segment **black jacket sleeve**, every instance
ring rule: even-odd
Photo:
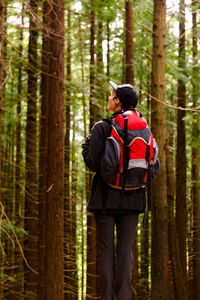
[[[85,142],[82,145],[83,150],[82,153],[85,163],[90,170],[93,171],[97,172],[100,166],[103,154],[104,154],[105,142],[107,137],[110,136],[111,130],[111,125],[104,121],[98,121],[93,127]]]

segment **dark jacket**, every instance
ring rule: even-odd
[[[137,190],[125,191],[123,192],[119,190],[112,188],[101,178],[100,171],[100,167],[102,158],[104,151],[106,139],[111,133],[111,128],[110,124],[105,121],[98,121],[93,127],[90,134],[82,145],[83,150],[82,153],[85,162],[87,166],[90,170],[95,172],[93,176],[92,183],[90,198],[88,204],[88,211],[104,210],[125,211],[130,211],[144,212],[146,206],[145,189],[141,188]],[[115,112],[112,117],[115,117],[119,112]]]

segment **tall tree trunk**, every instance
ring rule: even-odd
[[[72,292],[71,299],[78,299],[78,289],[77,272],[76,251],[76,214],[77,194],[77,178],[76,147],[76,129],[75,122],[76,122],[75,118],[76,114],[76,110],[74,108],[73,117],[73,124],[72,151],[72,169],[71,174],[72,182],[72,186],[71,207],[71,259],[71,286]]]
[[[110,23],[108,19],[107,21],[106,27],[107,37],[107,72],[106,70],[107,81],[109,84],[110,76]],[[107,89],[106,95],[106,99],[104,100],[106,100],[104,104],[104,109],[106,112],[108,98],[110,94],[110,93]]]
[[[36,271],[38,270],[38,253],[37,249],[38,245],[38,216],[37,193],[37,168],[36,145],[36,130],[37,100],[37,78],[36,74],[37,66],[37,42],[38,32],[36,26],[35,19],[33,14],[37,14],[37,2],[34,0],[30,0],[30,8],[31,10],[29,18],[29,38],[28,61],[28,82],[27,101],[28,99],[27,108],[26,147],[26,170],[25,203],[25,218],[24,225],[25,229],[28,233],[28,235],[25,239],[25,255],[31,267]],[[37,295],[37,291],[38,277],[36,273],[31,270],[25,265],[24,291],[26,299],[36,299]]]
[[[104,102],[105,95],[103,86],[104,86],[105,81],[105,77],[103,65],[103,29],[102,12],[98,12],[98,20],[97,29],[98,27],[97,36],[96,56],[97,57],[96,62],[96,74],[97,72],[96,81],[96,91],[95,95],[96,109],[96,119],[98,120],[102,118],[104,111],[104,106],[105,100]]]
[[[39,193],[38,197],[39,207],[39,226],[40,230],[39,232],[38,255],[40,263],[38,268],[39,272],[38,300],[44,300],[46,291],[46,245],[46,216],[47,176],[48,169],[47,166],[48,140],[48,126],[49,104],[49,71],[50,53],[49,51],[50,47],[49,30],[50,14],[51,8],[47,0],[43,2],[43,24],[45,24],[45,27],[43,27],[42,44],[42,64],[41,68],[42,72],[41,79],[41,102],[40,125],[40,131],[39,154]]]
[[[87,136],[87,132],[86,113],[87,107],[86,103],[85,90],[85,85],[84,66],[83,47],[82,33],[81,18],[79,14],[79,29],[80,47],[80,51],[81,69],[81,73],[82,93],[82,97],[83,111],[84,131],[84,138],[85,140]],[[84,270],[85,262],[85,244],[86,246],[85,240],[84,221],[85,207],[84,200],[83,202],[84,197],[82,197],[81,213],[82,223],[82,284],[82,300],[84,297],[84,288],[85,282],[84,284],[85,275],[86,275]],[[90,190],[89,183],[89,174],[88,169],[85,164],[85,183],[86,197],[88,200],[89,196],[89,188]]]
[[[0,31],[1,29],[0,34],[0,203],[2,203],[2,196],[1,192],[2,188],[2,147],[1,142],[2,138],[2,127],[1,123],[2,117],[2,89],[3,77],[2,79],[3,73],[3,31],[3,27],[4,7],[4,0],[1,0],[0,3]],[[0,253],[0,281],[3,282],[3,254],[1,250]],[[0,284],[0,299],[3,299],[3,286],[4,285]],[[2,243],[2,238],[0,234],[0,243]]]
[[[125,20],[125,30],[126,34],[125,49],[125,77],[126,83],[128,83],[133,84],[134,80],[133,63],[133,5],[131,1],[130,0],[126,0],[125,3],[125,13],[126,11]],[[137,289],[136,285],[138,280],[138,251],[137,247],[138,247],[137,241],[135,241],[133,249],[134,264],[133,269],[133,275],[132,282],[134,293],[134,299],[136,300],[137,298]]]
[[[184,275],[180,257],[181,257],[181,250],[180,252],[177,236],[177,232],[174,213],[175,191],[175,177],[172,160],[172,155],[170,154],[169,145],[168,145],[166,150],[167,164],[166,163],[167,169],[167,193],[168,203],[169,225],[169,230],[168,234],[169,240],[169,255],[171,263],[171,267],[173,283],[173,292],[172,299],[179,300],[189,300],[188,293],[187,280]]]
[[[94,0],[91,0],[91,4],[90,27],[90,129],[92,128],[94,124],[96,119],[95,106],[95,73],[96,75],[95,68],[95,17],[94,4],[95,4]]]
[[[152,232],[151,263],[152,296],[151,296],[152,300],[163,299],[163,300],[167,299],[168,281],[168,224],[167,201],[167,191],[166,168],[166,128],[165,109],[164,105],[152,99],[151,106],[151,123],[152,131],[159,145],[160,153],[160,168],[159,173],[152,186]],[[166,25],[165,21],[166,19],[166,4],[165,0],[154,0],[153,27],[153,42],[152,65],[152,96],[164,102],[165,100],[165,47]]]
[[[66,100],[66,113],[65,111],[66,118],[65,122],[66,122],[65,146],[65,185],[64,194],[65,198],[64,203],[65,218],[64,227],[64,236],[65,244],[64,242],[65,256],[65,268],[64,272],[65,276],[65,294],[64,296],[65,300],[72,299],[73,290],[73,286],[71,285],[72,281],[71,280],[72,274],[71,269],[72,271],[72,258],[71,243],[72,239],[71,224],[71,209],[70,186],[70,119],[71,91],[71,12],[68,8],[67,25],[67,62],[66,69],[67,77]]]
[[[148,212],[144,217],[143,224],[143,228],[141,229],[140,238],[141,247],[140,254],[140,270],[141,268],[140,277],[140,289],[138,297],[138,300],[148,299],[149,295],[149,266],[150,260],[149,256],[150,240],[149,242],[150,230],[149,224],[150,218]],[[150,87],[150,74],[148,71],[147,80],[147,108],[147,112],[146,119],[149,125],[150,125],[150,103],[149,98],[151,85]],[[147,64],[149,65],[149,60]],[[142,91],[142,86],[141,89]]]
[[[177,119],[177,141],[176,164],[176,218],[177,232],[179,247],[181,250],[181,262],[183,269],[185,278],[187,274],[186,269],[186,234],[187,216],[186,193],[186,143],[185,120],[185,110],[178,110]],[[184,80],[182,77],[184,72],[185,66],[185,4],[184,0],[180,0],[180,11],[179,34],[179,54],[178,65],[181,73],[178,80],[178,107],[185,107],[186,103],[186,89]]]
[[[55,0],[49,8],[49,2],[45,3],[44,11],[49,13],[44,19],[46,29],[49,34],[45,49],[50,54],[47,58],[49,68],[47,70],[49,75],[48,82],[44,79],[44,83],[48,97],[48,102],[47,106],[48,112],[48,123],[46,129],[47,150],[45,159],[47,171],[46,176],[46,199],[46,203],[43,203],[43,211],[41,215],[45,218],[45,227],[42,220],[45,239],[45,254],[46,256],[44,269],[45,271],[43,282],[45,284],[44,289],[44,296],[43,300],[64,300],[64,252],[63,246],[64,232],[64,170],[64,0]]]
[[[96,237],[95,224],[94,215],[88,214],[87,221],[87,298],[88,300],[92,297],[96,297],[96,241]],[[90,48],[90,129],[91,129],[95,122],[96,117],[95,110],[94,102],[95,82],[95,44],[94,46],[95,38],[95,17],[94,4],[95,4],[94,0],[91,0],[91,25]],[[91,181],[91,177],[90,175],[90,179]]]
[[[199,132],[200,128],[199,115],[198,113],[194,113],[193,117],[192,150],[192,188],[193,210],[193,262],[193,294],[191,299],[195,300],[196,299],[200,299],[200,287],[198,278],[200,278],[200,226],[200,171],[199,162],[200,158],[199,151]],[[198,62],[197,32],[197,10],[195,9],[195,5],[197,8],[197,1],[193,0],[192,4],[193,6],[192,21],[193,19],[193,28],[192,32],[193,34],[192,38],[193,44],[193,79],[192,83],[193,87],[193,106],[195,107],[200,103],[198,102],[199,96],[199,89],[197,79],[196,77],[199,71]]]
[[[126,34],[125,51],[126,55],[125,66],[125,75],[126,83],[134,84],[134,71],[133,64],[134,60],[133,57],[134,53],[133,36],[133,5],[131,1],[130,0],[126,0],[125,3],[126,16],[125,21],[125,30]]]
[[[140,288],[138,298],[138,300],[148,299],[149,294],[148,277],[149,271],[148,273],[149,267],[149,217],[150,216],[146,215],[144,221],[144,227],[141,231],[140,235],[141,239],[140,240],[141,244],[140,259],[141,259],[140,266],[141,270],[140,277]]]
[[[85,140],[87,136],[87,132],[86,115],[86,109],[85,92],[85,88],[84,69],[84,64],[83,49],[83,45],[82,34],[81,19],[79,14],[79,29],[80,47],[80,51],[81,69],[81,74],[82,92],[82,96],[83,112],[84,130],[84,138]]]
[[[14,151],[15,139],[14,130],[13,126],[11,126],[9,136],[10,136],[9,157],[9,173],[7,174],[8,178],[8,192],[7,205],[6,210],[7,208],[7,214],[11,222],[14,222],[14,204],[15,206],[14,189],[15,183],[14,178],[15,168],[13,167],[15,163],[14,158]],[[14,237],[13,232],[10,232],[10,240],[9,238],[7,242],[8,244],[7,255],[6,259],[8,262],[8,266],[7,275],[14,279],[15,279],[14,254],[14,249],[12,239],[13,241]],[[15,300],[16,298],[14,295],[13,287],[13,283],[12,280],[9,284],[8,289],[8,294],[6,298],[9,300]],[[13,97],[11,97],[11,100],[13,100]]]
[[[23,228],[22,200],[21,191],[21,161],[22,157],[21,152],[21,108],[22,86],[22,70],[23,52],[22,54],[23,48],[23,38],[24,16],[24,3],[22,3],[22,13],[21,26],[19,34],[19,39],[20,43],[19,48],[19,54],[18,77],[18,87],[17,110],[17,117],[16,140],[16,158],[15,181],[15,224],[17,228]],[[15,271],[16,276],[16,280],[14,289],[14,293],[15,299],[22,299],[23,287],[23,259],[19,248],[15,247],[14,259],[14,263],[17,268]],[[22,235],[18,235],[19,241],[22,246]]]
[[[64,279],[63,232],[64,227],[63,223],[64,213],[64,193],[63,189],[64,185],[64,2],[61,0],[56,0],[51,6],[47,0],[43,4],[43,22],[45,25],[43,33],[42,78],[41,92],[42,98],[40,126],[40,188],[39,192],[40,198],[40,232],[39,255],[41,262],[39,270],[40,276],[39,299],[42,300],[64,299]]]

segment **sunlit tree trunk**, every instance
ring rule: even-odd
[[[17,117],[16,140],[16,158],[15,181],[15,223],[17,228],[23,228],[23,204],[21,190],[21,161],[22,157],[21,150],[21,108],[22,86],[22,79],[23,55],[22,50],[23,52],[23,37],[24,15],[24,3],[22,3],[22,17],[21,26],[19,34],[19,39],[20,43],[19,48],[19,55],[18,78],[18,88],[17,111]],[[19,247],[15,247],[14,258],[14,264],[18,266],[17,270],[15,270],[16,278],[14,293],[15,299],[22,299],[23,287],[23,259]],[[18,235],[21,246],[22,244],[22,235]]]
[[[177,119],[177,141],[176,164],[176,218],[177,234],[179,245],[180,250],[181,248],[181,263],[183,268],[184,276],[187,277],[186,266],[186,232],[187,216],[186,193],[186,142],[185,119],[185,110],[178,110]],[[185,66],[185,4],[184,0],[180,0],[180,11],[179,34],[179,53],[178,64],[180,72],[178,82],[178,107],[185,107],[186,103],[186,90],[185,81],[183,77]]]
[[[92,297],[96,297],[96,241],[96,237],[95,224],[94,215],[88,214],[87,219],[87,298],[88,300]],[[95,86],[95,31],[95,17],[94,4],[95,4],[94,0],[91,0],[91,4],[90,29],[91,30],[90,34],[90,130],[95,122],[96,117],[95,110],[94,100]]]
[[[87,108],[85,92],[85,83],[84,66],[83,45],[82,21],[80,15],[79,14],[79,28],[80,48],[80,53],[81,69],[81,73],[82,93],[82,99],[83,111],[84,131],[84,140],[86,139],[87,135],[87,127],[86,114]],[[82,299],[84,295],[84,289],[85,285],[84,281],[85,277],[85,269],[84,271],[85,265],[85,250],[84,252],[85,244],[85,239],[84,220],[85,206],[84,195],[82,197],[81,213],[82,223],[82,252],[82,277],[81,275],[82,281],[82,287],[81,292],[82,290]],[[87,200],[89,197],[90,188],[89,183],[89,172],[87,167],[85,164],[85,188],[86,192],[85,194]]]
[[[96,60],[96,82],[95,101],[97,106],[96,107],[96,120],[98,120],[102,118],[104,113],[104,106],[105,100],[104,102],[105,96],[104,86],[106,79],[106,77],[104,73],[103,58],[103,36],[104,24],[102,20],[103,18],[102,13],[100,10],[97,16],[98,17],[97,28],[97,38],[96,55],[97,59]]]
[[[130,0],[126,0],[125,3],[126,18],[125,19],[125,31],[126,35],[125,50],[126,57],[125,64],[125,75],[126,83],[128,83],[133,84],[134,80],[134,72],[133,63],[134,59],[133,57],[134,53],[133,34],[133,4]]]
[[[86,108],[85,85],[84,67],[84,63],[83,48],[83,39],[82,34],[81,19],[79,15],[79,29],[80,47],[80,51],[81,69],[81,74],[82,92],[82,97],[83,111],[84,129],[84,139],[86,139],[87,135],[87,131],[86,114]]]
[[[109,84],[110,76],[110,23],[108,19],[107,21],[106,27],[107,39],[107,51],[106,55],[107,59],[106,71],[107,81]],[[106,97],[104,105],[104,110],[106,110],[107,106],[108,96],[109,98],[110,93],[108,90],[106,93]]]
[[[95,14],[94,7],[95,3],[94,0],[91,0],[91,5],[90,24],[90,129],[92,128],[94,124],[96,119],[95,106],[95,73],[96,75],[95,68]]]
[[[151,99],[151,129],[159,145],[160,152],[159,156],[161,166],[157,177],[152,185],[152,241],[151,254],[151,278],[152,282],[151,297],[152,300],[160,299],[165,300],[167,299],[168,283],[168,223],[167,200],[167,189],[166,166],[166,131],[165,108],[163,104],[159,103],[153,99]],[[165,100],[165,55],[166,19],[166,4],[165,0],[154,0],[153,25],[153,42],[152,65],[152,81],[151,92],[152,96],[164,102]]]
[[[0,36],[0,88],[1,86],[0,91],[0,202],[2,203],[2,196],[1,192],[2,186],[2,146],[1,144],[2,128],[1,122],[2,118],[2,89],[3,77],[2,79],[3,71],[3,33],[2,35],[3,30],[3,26],[4,8],[4,1],[2,0],[0,2],[0,29],[1,27]],[[0,253],[0,280],[2,283],[3,275],[3,255],[1,251]],[[1,283],[0,286],[0,299],[3,299],[3,287]],[[2,244],[2,239],[0,235],[0,241]]]
[[[38,245],[38,216],[37,193],[37,168],[36,145],[36,133],[37,125],[36,121],[37,113],[37,75],[36,77],[37,69],[37,44],[38,32],[35,21],[34,14],[37,14],[37,2],[34,0],[30,0],[30,7],[31,11],[29,17],[29,37],[28,60],[28,71],[27,110],[26,133],[26,173],[25,178],[26,182],[25,187],[25,214],[24,227],[28,234],[25,239],[24,248],[25,246],[25,255],[30,265],[35,271],[35,273],[25,265],[24,282],[24,291],[26,299],[37,299],[37,291],[38,277],[36,273],[38,270],[38,253],[37,249]]]
[[[198,278],[200,278],[200,171],[199,162],[200,158],[199,151],[199,132],[200,128],[199,113],[194,113],[193,116],[192,142],[192,188],[193,210],[193,252],[194,250],[193,257],[193,294],[191,299],[195,300],[200,298],[200,287]],[[193,78],[192,82],[193,88],[193,106],[195,107],[199,105],[199,88],[197,80],[199,71],[198,56],[197,30],[197,1],[193,0],[192,4],[193,6],[193,12],[192,16],[193,24],[193,28],[192,32],[193,34],[192,38],[193,44]]]

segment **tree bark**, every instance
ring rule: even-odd
[[[71,213],[72,215],[71,208],[70,187],[70,123],[71,119],[70,115],[71,95],[71,12],[68,8],[67,25],[67,56],[66,73],[67,77],[66,100],[66,110],[65,114],[66,118],[65,122],[66,122],[65,146],[65,185],[64,194],[65,198],[64,203],[64,212],[65,216],[64,221],[65,219],[64,226],[64,235],[65,265],[64,273],[65,277],[65,292],[64,296],[65,300],[72,299],[73,295],[72,274],[72,250],[71,252],[72,246],[72,226]]]
[[[40,240],[39,251],[41,260],[40,275],[39,299],[44,300],[64,300],[64,249],[63,251],[64,226],[63,222],[64,218],[64,0],[57,0],[50,4],[48,0],[44,2],[43,11],[43,22],[45,25],[43,33],[43,46],[42,69],[43,67],[41,93],[42,94],[40,140],[40,233]]]
[[[148,269],[149,271],[149,217],[150,216],[146,215],[144,221],[144,227],[145,228],[141,229],[140,238],[141,245],[140,258],[141,259],[140,266],[141,270],[140,275],[140,287],[138,296],[138,300],[148,299],[149,293],[148,274],[149,274]]]
[[[95,107],[95,72],[96,74],[95,69],[95,17],[94,4],[95,4],[94,0],[91,0],[91,6],[90,25],[90,131],[93,126],[95,122],[96,118]]]
[[[176,300],[189,300],[188,294],[187,279],[185,278],[181,262],[181,253],[178,242],[176,225],[174,213],[175,191],[175,176],[173,168],[172,159],[168,144],[166,153],[167,159],[167,193],[168,203],[169,225],[169,230],[168,234],[169,240],[169,255],[171,262],[171,268],[173,280],[173,294],[171,297]]]
[[[160,159],[160,170],[152,186],[152,233],[151,276],[152,284],[151,299],[154,300],[160,299],[166,300],[168,296],[168,224],[167,201],[167,190],[166,167],[166,127],[165,110],[164,105],[152,99],[151,106],[151,125],[152,131],[159,145],[160,153],[159,155]],[[153,42],[152,65],[152,96],[164,102],[165,100],[165,47],[166,25],[165,21],[166,19],[166,4],[165,0],[154,0],[153,25]]]
[[[0,91],[0,201],[2,204],[2,196],[1,192],[2,188],[2,146],[1,142],[2,138],[2,123],[1,125],[2,119],[2,89],[3,77],[2,79],[3,73],[3,31],[3,27],[4,7],[4,0],[1,0],[0,3],[0,29],[1,27],[0,36],[0,88],[1,86]],[[0,255],[0,281],[3,282],[3,254],[1,250]],[[3,299],[3,286],[4,285],[0,284],[0,299]],[[2,238],[0,235],[0,241],[2,244]]]
[[[184,276],[187,277],[186,264],[186,236],[187,216],[186,193],[186,143],[185,120],[186,115],[184,110],[178,110],[177,117],[177,139],[176,162],[176,218],[177,234],[179,245],[180,250],[181,248],[181,263],[183,268]],[[178,64],[180,72],[178,82],[178,107],[185,107],[186,103],[186,91],[185,82],[183,78],[184,71],[185,67],[185,0],[180,0],[180,11],[179,34],[179,53]]]
[[[133,59],[134,53],[133,34],[133,5],[131,1],[130,0],[126,0],[125,3],[126,18],[125,19],[125,30],[126,34],[125,51],[126,56],[125,65],[125,75],[126,83],[128,83],[133,84],[134,82],[134,65],[133,67],[134,57]]]
[[[72,292],[71,299],[77,299],[78,297],[78,287],[77,272],[76,251],[76,214],[77,194],[77,169],[76,148],[76,135],[75,137],[76,129],[75,110],[74,108],[73,119],[73,126],[72,151],[72,169],[71,174],[72,182],[72,186],[71,207],[71,286]]]
[[[63,240],[64,226],[63,222],[64,218],[64,0],[55,0],[51,5],[49,32],[49,36],[50,40],[48,44],[50,56],[49,63],[49,71],[48,98],[49,102],[48,109],[48,142],[47,165],[48,171],[47,175],[46,208],[46,263],[45,267],[46,274],[45,299],[52,300],[56,299],[59,300],[64,300],[64,265]]]
[[[106,77],[104,72],[103,63],[103,30],[104,24],[102,20],[103,19],[102,12],[98,12],[98,19],[97,30],[98,28],[97,34],[97,38],[96,55],[97,59],[96,60],[96,74],[97,72],[96,81],[96,90],[95,94],[96,112],[96,120],[103,118],[105,98],[104,83],[105,85]]]
[[[94,215],[92,214],[88,214],[87,219],[87,294],[86,299],[88,300],[92,297],[96,297],[96,270],[97,272],[96,265],[96,235]],[[90,30],[91,28],[90,43],[90,131],[93,126],[95,122],[96,118],[94,102],[95,84],[95,43],[94,45],[95,39],[95,13],[94,9],[95,1],[91,0],[91,13],[90,18],[91,25]],[[91,181],[91,175],[90,178]]]
[[[194,113],[193,118],[192,141],[192,188],[193,210],[193,262],[193,291],[192,300],[200,299],[200,287],[198,278],[200,278],[200,258],[199,260],[200,252],[200,172],[199,161],[200,157],[199,152],[199,132],[200,128],[199,115],[198,113]],[[193,0],[192,4],[193,10],[192,16],[193,24],[192,33],[193,33],[192,37],[193,51],[193,78],[192,82],[193,88],[193,105],[195,108],[198,104],[199,94],[199,90],[198,83],[196,77],[199,71],[198,62],[198,57],[197,34],[197,12],[194,5],[197,5],[197,1]]]
[[[23,38],[24,16],[24,3],[22,3],[22,9],[21,26],[19,34],[19,43],[20,41],[19,50],[19,54],[18,77],[18,87],[17,110],[17,117],[16,140],[16,158],[15,181],[15,224],[17,228],[23,228],[23,214],[22,210],[23,204],[23,200],[21,194],[21,161],[22,157],[21,150],[21,106],[22,88],[22,84],[23,52],[22,54],[23,48]],[[21,255],[19,247],[15,247],[14,258],[14,264],[19,267],[15,271],[16,281],[14,285],[14,295],[15,299],[22,299],[23,289],[23,259]],[[23,241],[21,233],[18,237],[21,245]]]
[[[39,207],[39,239],[38,252],[40,264],[39,265],[39,277],[38,296],[38,300],[44,300],[46,291],[46,254],[46,216],[47,176],[48,169],[47,164],[48,142],[48,126],[49,104],[49,72],[50,54],[49,50],[50,46],[49,32],[50,14],[51,9],[48,1],[43,1],[43,23],[46,27],[43,27],[42,38],[42,63],[41,68],[42,72],[41,79],[41,91],[40,89],[41,98],[40,128],[39,155],[39,193],[38,197]]]
[[[37,1],[33,0],[30,0],[30,6],[31,12],[29,18],[29,38],[28,61],[28,76],[27,105],[26,150],[26,174],[25,178],[26,182],[25,191],[25,219],[24,224],[25,230],[29,233],[24,242],[25,250],[25,255],[29,264],[35,271],[34,272],[28,268],[26,264],[24,266],[25,271],[24,278],[24,293],[26,299],[37,299],[37,291],[38,277],[36,273],[38,269],[38,253],[37,249],[38,245],[38,216],[37,193],[37,168],[36,145],[36,130],[37,126],[36,122],[37,112],[37,76],[35,75],[37,70],[37,44],[38,32],[33,14],[37,14]]]

